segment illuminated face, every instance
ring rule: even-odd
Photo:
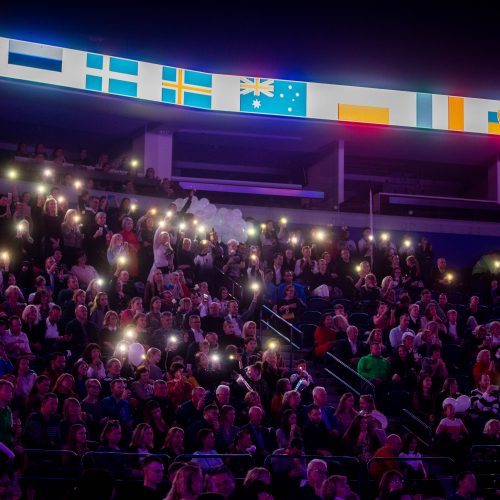
[[[100,226],[102,226],[106,224],[106,214],[102,212],[101,212],[97,214],[96,219],[96,223]]]
[[[245,335],[248,336],[255,337],[256,335],[256,323],[252,321],[248,323],[246,328],[245,331]]]

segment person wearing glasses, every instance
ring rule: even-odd
[[[388,500],[392,492],[399,490],[403,490],[403,475],[399,471],[395,470],[389,470],[384,473],[380,481],[379,486],[379,494],[376,500]]]

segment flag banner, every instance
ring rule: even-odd
[[[252,77],[240,77],[240,110],[244,112],[304,117],[306,116],[306,106],[307,84],[303,82],[267,79]]]
[[[100,92],[106,92],[131,97],[137,97],[138,77],[138,73],[139,62],[131,60],[88,53],[86,61],[86,73],[85,88],[88,90]]]
[[[162,75],[162,102],[173,104],[182,105],[207,109],[211,109],[212,105],[212,74],[165,66]]]
[[[389,109],[384,107],[365,106],[346,104],[339,104],[338,115],[338,119],[342,121],[358,122],[365,123],[389,125]]]
[[[57,72],[62,72],[62,67],[63,49],[61,48],[35,43],[13,40],[9,40],[8,64],[52,71]]]
[[[432,128],[432,94],[424,93],[417,93],[417,127],[422,128]]]
[[[464,99],[460,97],[456,97],[448,96],[448,128],[451,130],[464,131]]]
[[[499,135],[500,133],[500,111],[489,111],[488,114],[488,133],[493,134]]]
[[[0,78],[126,97],[164,104],[186,106],[219,112],[246,113],[271,116],[300,117],[312,120],[340,121],[424,129],[500,135],[500,100],[486,99],[421,92],[321,83],[209,73],[101,54],[43,44],[0,37]]]

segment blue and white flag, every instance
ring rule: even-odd
[[[212,74],[172,67],[164,66],[162,72],[162,102],[195,107],[207,109],[211,109],[212,101]]]
[[[241,77],[240,80],[240,111],[264,114],[273,114],[289,116],[306,116],[306,96],[307,84],[302,82],[288,81],[270,79]]]
[[[86,64],[86,83],[85,88],[89,90],[121,95],[132,97],[137,97],[137,93],[139,68],[139,63],[136,61],[114,57],[105,56],[97,54],[88,53]]]
[[[14,40],[9,40],[8,64],[12,65],[58,72],[62,71],[63,48],[36,43]]]

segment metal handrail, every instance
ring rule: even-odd
[[[275,318],[285,325],[288,328],[296,333],[301,336],[303,332],[297,327],[286,320],[270,308],[268,306],[262,305],[261,308],[261,313],[264,311],[268,312]],[[261,320],[268,326],[280,336],[294,347],[294,349],[299,350],[302,348],[296,344],[290,339],[288,338],[280,332],[270,325],[264,320]]]
[[[245,458],[253,461],[253,458],[251,454],[247,453],[233,454],[229,453],[207,454],[196,454],[181,454],[177,456],[174,460],[174,462],[180,462],[188,460],[195,458],[222,458],[220,459],[227,458]]]
[[[243,298],[243,286],[225,273],[224,274],[223,270],[215,266],[214,265],[214,269],[223,276],[223,278],[229,282],[231,286],[232,291],[229,295],[234,299],[238,300],[242,300]],[[235,292],[236,287],[239,291],[239,295],[237,296]]]
[[[487,449],[495,449],[500,451],[500,445],[488,444],[484,444],[480,445],[473,445],[471,448],[471,452],[478,450]]]
[[[349,384],[339,376],[337,375],[329,369],[324,367],[324,371],[334,378],[339,382],[343,384],[349,391],[353,393],[358,397],[361,395],[361,392],[356,390],[354,387]]]
[[[358,380],[369,388],[369,391],[364,391],[369,393],[375,397],[375,388],[374,384],[360,374],[348,365],[331,353],[327,351],[326,355],[332,360],[346,370]],[[351,390],[353,390],[358,396],[362,394],[355,389],[343,379],[339,376],[333,373],[329,370],[325,368],[325,369],[329,374],[334,376],[338,380]]]
[[[291,459],[300,458],[305,460],[310,461],[314,459],[319,459],[323,460],[327,462],[348,462],[354,465],[360,466],[360,461],[355,457],[345,455],[339,456],[310,455],[305,454],[303,455],[275,454],[271,454],[265,457],[264,464],[266,467],[270,466],[273,459]]]
[[[411,460],[414,461],[448,463],[451,465],[455,465],[455,461],[451,457],[443,456],[422,456],[417,458],[399,457],[373,457],[367,461],[367,468],[369,469],[370,464],[374,462],[402,462]]]
[[[283,340],[290,346],[289,367],[291,372],[293,366],[292,349],[298,351],[302,348],[292,340],[294,331],[302,341],[303,332],[294,325],[283,318],[269,307],[262,304],[260,311],[260,329],[262,332],[262,325],[264,325]],[[264,313],[268,313],[276,320],[280,322],[285,328],[289,329],[289,338],[287,336],[276,328],[268,321],[264,319]]]
[[[407,409],[403,409],[402,414],[406,416],[411,420],[415,422],[424,429],[426,433],[429,440],[429,442],[427,442],[422,439],[418,436],[417,436],[426,446],[431,447],[430,446],[432,442],[433,432],[430,426],[429,426],[413,413]],[[411,432],[414,434],[413,430]]]

